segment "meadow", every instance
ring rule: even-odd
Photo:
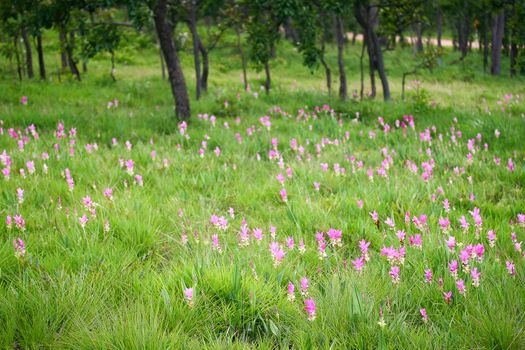
[[[400,100],[401,76],[418,63],[409,48],[385,52],[394,101],[389,103],[357,98],[341,101],[327,94],[321,69],[312,73],[300,65],[301,58],[287,42],[280,43],[272,70],[275,86],[267,96],[252,66],[249,72],[251,90],[243,92],[239,58],[227,43],[211,53],[210,91],[199,101],[192,100],[192,118],[188,123],[175,120],[168,84],[161,78],[158,51],[152,47],[137,47],[132,44],[117,55],[116,83],[109,76],[109,58],[102,56],[91,61],[81,83],[66,76],[46,82],[15,82],[13,73],[3,65],[0,100],[0,347],[7,349],[191,349],[274,348],[369,349],[525,349],[525,173],[525,86],[523,78],[490,77],[482,72],[477,52],[452,65],[457,54],[447,49],[440,66],[412,77],[405,102]],[[359,90],[359,46],[348,45],[346,51],[350,91]],[[191,97],[193,93],[190,53],[181,53]],[[333,48],[327,60],[336,69]],[[57,44],[50,40],[47,53]]]

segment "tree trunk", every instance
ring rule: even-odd
[[[438,48],[442,48],[442,38],[443,22],[442,13],[440,8],[438,8],[437,13],[437,20],[436,18],[437,26],[437,44]]]
[[[32,50],[29,38],[27,32],[25,28],[23,28],[22,31],[22,37],[25,48],[26,58],[27,74],[29,79],[33,79],[34,77],[33,65]]]
[[[516,58],[518,55],[518,46],[516,42],[516,38],[517,34],[515,28],[513,28],[511,33],[510,44],[510,56],[509,54],[510,62],[510,76],[513,77],[516,75]]]
[[[342,20],[340,16],[336,14],[335,21],[335,32],[337,41],[338,57],[338,62],[339,78],[340,82],[339,87],[339,95],[342,100],[345,100],[347,97],[347,84],[345,68],[344,63],[344,30]]]
[[[373,73],[374,69],[376,69],[380,77],[382,85],[384,100],[387,101],[391,98],[388,81],[384,65],[383,55],[381,46],[375,30],[378,24],[378,18],[377,7],[367,7],[357,1],[354,5],[354,13],[358,22],[365,32],[366,44],[367,45],[370,62],[370,71],[372,86],[372,94],[374,94],[375,86],[375,79]]]
[[[208,88],[209,65],[209,55],[201,40],[199,38],[199,50],[202,56],[202,66],[201,83],[201,87],[204,92],[207,92]]]
[[[61,29],[59,33],[60,51],[61,61],[61,65],[62,71],[65,71],[68,66],[67,56],[66,49],[67,43],[65,30]]]
[[[115,72],[115,55],[114,51],[111,51],[111,70],[110,75],[113,81],[116,82],[116,78],[114,74]]]
[[[14,44],[16,60],[17,64],[17,70],[18,76],[20,81],[22,81],[22,70],[21,61],[18,44],[18,36],[14,36],[13,41],[14,39]]]
[[[328,95],[331,96],[331,71],[325,59],[325,38],[323,34],[322,40],[320,58],[321,63],[325,69],[326,81],[328,91]]]
[[[236,27],[237,41],[238,48],[241,59],[242,66],[243,78],[244,90],[246,91],[248,90],[247,71],[247,64],[246,59],[243,48],[242,49],[241,36],[240,31],[238,27]]]
[[[362,44],[362,48],[360,58],[360,100],[363,100],[364,90],[364,55],[366,43],[366,40],[363,40]]]
[[[489,16],[486,12],[484,15],[483,24],[484,28],[483,33],[483,68],[485,74],[487,72],[488,62],[488,34],[489,20]]]
[[[499,13],[493,16],[492,27],[492,51],[491,60],[492,58],[491,67],[491,75],[500,75],[501,71],[501,57],[502,41],[504,33],[504,10],[502,9]]]
[[[463,60],[466,56],[468,52],[468,48],[470,29],[470,21],[467,13],[465,13],[463,17],[459,20],[458,27],[458,40],[459,48],[461,52],[461,55],[460,60]]]
[[[45,81],[46,77],[46,73],[45,66],[43,49],[42,40],[42,35],[43,34],[39,33],[36,38],[37,40],[37,53],[38,57],[39,69],[40,79]]]
[[[267,60],[264,65],[266,77],[265,84],[265,89],[267,94],[269,94],[271,86],[271,77],[270,72],[269,63]]]
[[[366,36],[365,34],[367,51],[369,58],[369,71],[371,87],[370,96],[371,98],[375,98],[377,93],[376,85],[375,80],[375,71],[376,67],[374,51],[373,50],[372,45],[368,36],[369,35],[368,30]]]
[[[422,24],[419,20],[414,26],[414,27],[416,34],[415,52],[418,53],[424,52],[423,51],[423,31]]]
[[[66,51],[68,63],[69,66],[72,74],[75,75],[76,79],[81,82],[80,70],[79,72],[78,67],[73,55],[74,36],[74,32],[71,32],[70,35],[69,41],[67,41],[67,35],[66,38]]]
[[[191,0],[189,19],[187,23],[191,33],[192,37],[193,50],[194,62],[195,75],[196,93],[196,100],[199,100],[201,93],[201,74],[200,70],[201,68],[200,64],[199,41],[200,41],[197,30],[196,23],[197,0]]]
[[[156,29],[167,67],[172,93],[175,103],[175,111],[177,117],[184,120],[189,119],[190,115],[190,105],[185,80],[173,39],[173,24],[167,19],[168,9],[167,0],[157,0],[153,8],[154,20]]]

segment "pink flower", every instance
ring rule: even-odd
[[[184,289],[183,293],[186,300],[186,301],[190,307],[193,306],[193,295],[194,291],[193,288],[188,288]]]
[[[285,179],[284,175],[282,173],[278,173],[280,174],[276,175],[276,178],[278,182],[282,185],[284,185]]]
[[[13,244],[15,252],[15,257],[20,258],[24,256],[25,256],[26,252],[25,249],[25,245],[22,239],[20,238],[18,238],[13,240]]]
[[[317,191],[319,191],[320,187],[320,184],[318,182],[314,182],[314,189]]]
[[[106,188],[103,193],[104,196],[110,200],[113,200],[113,192],[112,188]]]
[[[423,322],[426,323],[428,322],[428,316],[425,308],[421,308],[420,311],[420,313],[422,317]]]
[[[270,245],[270,251],[273,257],[274,263],[274,267],[277,267],[282,261],[286,253],[285,252],[280,245],[276,242],[271,242]]]
[[[218,236],[217,234],[213,234],[211,237],[212,241],[212,249],[218,251],[219,253],[222,252],[222,249],[220,245]]]
[[[79,218],[79,222],[82,228],[84,228],[85,227],[87,222],[88,222],[88,218],[85,214]]]
[[[282,201],[286,203],[288,201],[287,197],[287,193],[286,189],[282,188],[280,191],[280,193]]]
[[[392,266],[390,271],[389,274],[391,276],[393,284],[398,284],[400,281],[399,275],[400,271],[400,267],[398,266]]]
[[[21,214],[14,216],[15,225],[19,230],[24,231],[25,229],[25,221]]]
[[[330,228],[327,233],[328,236],[330,240],[330,242],[333,246],[338,245],[340,246],[341,245],[342,235],[342,231],[331,228]]]
[[[357,200],[357,205],[359,209],[362,209],[364,205],[364,204],[363,200]]]
[[[18,202],[20,204],[22,204],[24,200],[24,190],[21,188],[17,188],[17,192]]]
[[[24,96],[21,97],[20,103],[23,105],[27,105],[28,103],[28,97],[24,95]]]
[[[460,279],[456,281],[456,286],[458,290],[461,295],[466,296],[466,289],[465,285],[464,280]]]
[[[513,277],[514,277],[516,273],[515,268],[515,264],[511,261],[506,261],[506,268],[509,274]]]
[[[375,223],[377,224],[379,220],[379,218],[377,213],[374,209],[374,211],[369,213],[371,217],[374,222]]]
[[[490,248],[495,246],[496,236],[495,232],[493,230],[489,230],[487,233],[487,238],[489,241]]]
[[[305,299],[304,304],[305,302],[305,309],[308,315],[308,320],[311,321],[315,320],[316,316],[316,307],[315,303],[313,299]]]
[[[289,282],[287,286],[287,288],[288,300],[291,301],[295,300],[295,287],[293,283],[291,282]]]
[[[143,185],[143,179],[141,175],[137,174],[136,176],[135,174],[135,181],[138,185],[142,187]]]
[[[359,247],[361,251],[362,256],[366,262],[367,261],[369,260],[368,252],[368,249],[371,243],[366,241],[366,240],[363,239],[359,241]]]
[[[8,229],[11,229],[12,227],[12,217],[9,215],[7,215],[6,220],[6,225]]]
[[[131,176],[134,174],[134,161],[130,159],[125,162],[125,165],[127,173]]]
[[[301,295],[306,296],[308,295],[308,291],[309,285],[308,279],[306,277],[302,277],[300,280],[301,288]]]
[[[456,240],[454,236],[449,236],[448,240],[446,242],[447,246],[450,251],[453,251],[455,247],[456,243]]]
[[[457,278],[457,272],[459,265],[458,261],[457,260],[453,260],[453,261],[449,263],[449,269],[451,273],[454,278]]]
[[[417,235],[411,236],[409,237],[409,241],[411,246],[413,246],[417,248],[422,248],[422,239],[420,234],[415,234]]]
[[[429,284],[432,283],[432,273],[431,269],[426,269],[424,270],[425,276],[425,283]]]
[[[452,295],[452,291],[448,291],[450,292],[443,292],[443,295],[447,304],[450,304],[451,302]]]
[[[253,231],[253,236],[256,240],[261,241],[263,238],[263,234],[262,229],[258,228],[254,228]]]
[[[223,217],[224,216],[218,217],[219,216],[213,214],[210,219],[210,223],[220,230],[221,230],[225,231],[228,227],[228,223],[227,219]]]
[[[356,271],[360,274],[362,271],[363,267],[365,263],[365,260],[363,256],[361,256],[352,261],[353,266]]]
[[[480,275],[481,275],[476,267],[475,267],[471,270],[472,284],[475,287],[479,287],[480,283]]]

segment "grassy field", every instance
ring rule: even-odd
[[[483,75],[480,56],[474,52],[463,62],[449,65],[459,54],[446,51],[442,65],[417,77],[404,102],[400,100],[400,76],[417,64],[409,48],[385,53],[394,102],[351,99],[343,102],[325,92],[323,71],[311,73],[300,65],[300,57],[286,42],[280,45],[272,67],[275,86],[268,96],[261,90],[256,71],[250,70],[251,93],[242,91],[238,57],[229,43],[211,54],[210,91],[199,101],[192,100],[193,119],[186,125],[175,121],[168,83],[161,79],[158,52],[153,48],[126,47],[118,57],[117,82],[110,81],[108,57],[93,60],[81,83],[64,76],[45,82],[17,82],[3,60],[0,102],[0,236],[0,348],[13,349],[302,348],[339,349],[358,348],[521,349],[525,348],[525,241],[525,80]],[[347,46],[350,92],[359,88],[359,46]],[[182,53],[188,84],[193,97],[191,55]],[[328,60],[336,68],[333,47]],[[52,40],[46,52],[57,52]],[[52,67],[57,57],[48,55]]]

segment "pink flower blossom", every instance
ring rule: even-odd
[[[194,289],[192,288],[185,288],[183,292],[185,299],[189,306],[192,307],[193,305],[193,297]]]
[[[313,299],[305,299],[304,301],[305,305],[305,309],[308,315],[308,320],[311,321],[315,320],[316,316],[316,307],[315,303]]]

